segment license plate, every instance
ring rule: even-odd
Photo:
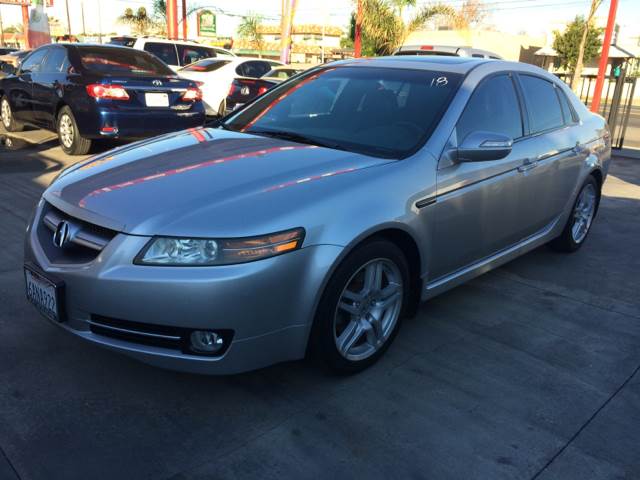
[[[169,107],[169,98],[167,93],[145,93],[145,100],[147,107]]]
[[[24,269],[26,288],[26,295],[28,300],[46,317],[55,321],[61,321],[59,298],[59,285],[41,275],[25,265]]]

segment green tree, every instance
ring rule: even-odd
[[[135,12],[130,8],[125,9],[124,13],[118,19],[119,23],[127,24],[131,26],[135,33],[141,35],[145,35],[156,25],[152,18],[148,15],[145,7],[141,7]]]
[[[559,66],[568,70],[575,71],[580,53],[580,48],[581,42],[587,23],[583,16],[576,16],[574,20],[568,24],[563,32],[554,31],[554,38],[553,47],[558,55]],[[589,25],[584,44],[583,56],[584,62],[589,62],[597,56],[601,47],[601,43],[600,36],[603,30]]]
[[[262,17],[254,14],[249,15],[244,17],[238,27],[238,35],[242,38],[247,40],[251,43],[253,48],[259,52],[258,55],[261,59],[264,42],[261,31]]]
[[[420,7],[406,23],[399,13],[398,0],[362,0],[363,14],[362,18],[363,44],[368,44],[377,55],[386,55],[391,53],[401,46],[409,34],[423,27],[429,21],[440,15],[452,16],[455,12],[450,6],[442,4],[434,4]]]

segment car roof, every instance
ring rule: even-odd
[[[399,68],[425,70],[437,70],[452,73],[456,73],[465,74],[480,64],[490,62],[495,62],[500,61],[482,58],[449,56],[386,56],[384,57],[377,57],[343,60],[327,64],[333,66],[365,66],[391,68]]]

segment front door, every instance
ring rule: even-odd
[[[459,145],[471,132],[482,131],[502,134],[514,139],[512,151],[506,158],[486,161],[448,163],[442,159],[437,174],[437,199],[435,205],[435,220],[433,249],[430,261],[430,280],[435,280],[472,264],[518,242],[527,236],[530,230],[529,220],[524,214],[526,207],[525,183],[527,179],[523,169],[528,160],[529,150],[522,141],[524,134],[524,119],[512,75],[500,74],[484,79],[473,93],[456,127],[456,141]]]
[[[37,73],[41,67],[47,52],[47,48],[42,48],[35,51],[26,57],[22,63],[15,77],[10,77],[5,80],[6,87],[13,113],[15,119],[23,122],[34,123],[33,112],[33,104],[32,91],[33,87],[32,80],[33,75]]]
[[[66,81],[68,64],[65,47],[57,46],[59,47],[51,47],[50,51],[41,68],[38,72],[33,74],[33,113],[35,122],[45,127],[50,128],[55,127],[55,115],[57,107],[64,94],[64,85]]]

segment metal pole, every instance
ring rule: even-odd
[[[68,34],[70,37],[71,33],[71,28],[70,17],[68,0],[65,0],[66,10],[67,22],[67,26]]]
[[[602,49],[594,95],[590,110],[596,113],[598,112],[600,105],[600,99],[602,92],[604,82],[604,78],[608,62],[609,49],[611,42],[612,35],[615,24],[616,12],[617,12],[618,0],[611,0],[607,25],[603,42]]]
[[[5,46],[4,37],[4,32],[2,18],[2,11],[1,9],[2,5],[0,5],[0,46],[4,47]]]
[[[101,44],[103,43],[102,34],[102,23],[101,8],[101,4],[100,0],[97,0],[98,7],[98,11],[99,31],[99,43]]]
[[[177,10],[177,0],[167,0],[166,3],[167,31],[167,35],[169,39],[174,40],[178,39],[178,33]]]
[[[85,13],[84,15],[84,2],[85,1],[81,0],[81,6],[82,24],[82,31],[83,37],[86,36]]]
[[[358,0],[357,4],[356,21],[355,28],[354,51],[354,56],[357,58],[361,57],[361,46],[362,48],[361,41],[362,43],[361,37],[362,31],[361,33],[362,13],[362,0]]]
[[[28,7],[25,3],[22,7],[23,30],[24,46],[25,50],[30,48],[29,33],[29,12]]]
[[[183,40],[187,40],[188,35],[187,22],[187,13],[186,0],[182,0],[182,18],[183,26],[182,24],[183,30]]]

